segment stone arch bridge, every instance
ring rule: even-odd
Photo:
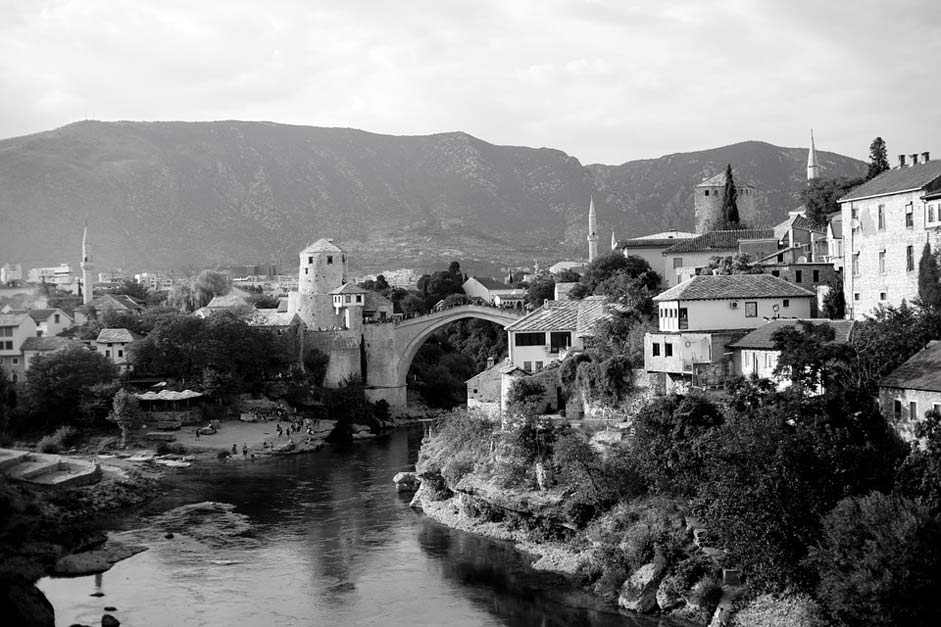
[[[490,321],[505,327],[525,315],[524,311],[477,305],[461,305],[420,316],[391,322],[364,325],[362,338],[367,396],[372,401],[385,400],[394,408],[404,408],[406,404],[406,377],[412,362],[419,348],[434,331],[450,323],[464,319],[475,318]]]

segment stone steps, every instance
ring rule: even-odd
[[[25,461],[10,469],[10,474],[11,478],[19,480],[31,480],[44,474],[58,470],[60,461],[59,458],[49,459],[33,459],[31,454],[29,461]]]
[[[29,459],[30,455],[30,451],[24,451],[5,449],[0,451],[0,472],[5,472],[9,469]]]

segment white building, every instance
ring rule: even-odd
[[[737,274],[733,275],[707,275],[693,277],[655,297],[659,315],[659,331],[645,334],[645,368],[649,373],[659,375],[664,391],[694,387],[711,387],[721,385],[734,371],[734,363],[729,346],[748,332],[775,318],[810,318],[814,294],[779,278],[760,274],[750,275]]]
[[[471,298],[479,298],[490,304],[495,304],[497,297],[507,297],[520,292],[520,290],[516,289],[505,283],[496,279],[488,277],[471,276],[462,285],[465,295]]]
[[[637,256],[647,261],[651,268],[663,277],[665,271],[663,252],[680,241],[697,237],[696,233],[671,230],[626,240],[619,243],[624,256]]]
[[[615,311],[628,309],[622,305],[608,302],[604,296],[589,296],[582,300],[570,300],[550,301],[529,314],[507,326],[510,363],[529,373],[541,372],[550,362],[561,360],[571,351],[582,351],[595,333],[595,324],[609,316]]]
[[[29,316],[34,320],[37,326],[37,336],[55,336],[67,329],[73,327],[73,318],[60,309],[56,308],[50,309],[37,309],[28,311]]]
[[[24,311],[0,314],[0,367],[8,380],[17,381],[21,379],[26,371],[22,356],[22,346],[27,339],[36,336],[37,323]]]
[[[23,277],[21,264],[4,264],[0,269],[0,285],[15,281],[20,281]]]
[[[848,315],[856,319],[861,319],[879,305],[900,305],[903,300],[912,301],[918,296],[918,262],[925,244],[930,243],[933,251],[938,251],[941,240],[941,161],[930,161],[928,153],[912,154],[912,163],[907,166],[904,154],[900,158],[900,167],[885,172],[851,191],[840,199],[843,226],[844,262],[848,270],[844,279],[844,292]]]
[[[62,286],[71,285],[76,281],[69,264],[61,264],[57,266],[34,268],[30,269],[28,273],[27,280],[32,283],[47,283]]]
[[[661,273],[663,287],[672,287],[693,276],[711,261],[712,257],[734,256],[740,254],[746,254],[753,260],[778,250],[778,241],[773,229],[743,229],[735,230],[712,231],[692,238],[682,239],[661,252],[661,263],[662,273],[657,267],[653,268]]]
[[[94,342],[96,350],[110,360],[123,371],[130,367],[127,350],[129,345],[143,338],[139,335],[123,328],[103,328]]]

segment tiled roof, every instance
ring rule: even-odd
[[[231,291],[228,294],[222,295],[214,296],[207,306],[211,310],[242,306],[249,304],[249,298],[242,293]]]
[[[579,300],[554,300],[533,311],[529,314],[505,327],[505,331],[528,331],[569,330],[573,331],[577,328]]]
[[[594,326],[600,320],[610,315],[613,310],[626,310],[625,306],[614,303],[608,303],[605,296],[589,296],[582,300],[557,300],[551,301],[522,318],[506,327],[507,331],[521,332],[558,331],[575,331],[578,337],[590,336],[594,334]]]
[[[253,326],[290,326],[296,314],[278,311],[277,309],[255,309],[248,318],[247,323]]]
[[[329,294],[333,295],[350,294],[362,294],[368,291],[360,287],[353,283],[346,283],[330,291]]]
[[[831,219],[829,223],[829,227],[833,234],[833,238],[838,239],[842,239],[842,219]]]
[[[926,163],[888,170],[865,183],[855,188],[838,200],[842,202],[920,189],[941,177],[941,160],[934,160]]]
[[[484,287],[489,290],[510,290],[514,288],[496,279],[488,277],[473,276],[472,278],[474,279]]]
[[[464,382],[468,384],[479,380],[492,378],[497,375],[503,374],[503,370],[507,367],[508,364],[504,362],[497,362],[494,366],[487,368],[468,379]]]
[[[143,337],[125,328],[103,328],[96,339],[95,343],[130,343],[141,339]]]
[[[656,248],[661,247],[666,248],[676,244],[684,238],[643,239],[637,238],[623,241],[618,246],[623,249],[650,248]]]
[[[820,225],[809,219],[804,214],[797,214],[791,222],[791,227],[798,228],[818,233],[825,233],[825,225]]]
[[[770,320],[766,325],[752,331],[729,346],[733,348],[767,350],[771,350],[775,348],[772,336],[779,329],[797,325],[801,321],[811,323],[815,325],[828,325],[833,327],[835,334],[834,341],[845,343],[849,341],[856,321],[850,320],[806,319],[802,320],[793,319]]]
[[[46,320],[54,314],[61,311],[56,309],[36,309],[34,310],[30,310],[27,312],[33,320],[38,323]]]
[[[17,326],[26,318],[30,316],[25,312],[12,313],[0,314],[0,326]]]
[[[726,173],[724,169],[721,172],[699,183],[696,187],[724,187],[726,183]],[[754,188],[754,186],[737,175],[734,169],[732,173],[736,188],[745,187],[750,187]]]
[[[813,293],[775,276],[762,274],[734,274],[730,275],[705,275],[693,277],[662,293],[653,299],[658,302],[680,300],[716,300],[754,298],[787,298],[814,297]]]
[[[384,308],[392,311],[394,307],[392,301],[378,293],[371,291],[366,291],[364,302],[364,310],[369,311],[377,311],[380,309]]]
[[[333,243],[331,239],[322,238],[312,243],[302,250],[302,254],[307,253],[334,252],[339,253],[343,251]]]
[[[941,341],[931,341],[927,347],[912,357],[883,379],[880,383],[880,387],[887,387],[933,391],[941,392]]]
[[[773,263],[775,263],[777,256],[784,254],[793,250],[803,249],[805,245],[801,244],[797,244],[788,247],[776,250],[774,252],[755,260],[754,263],[761,263],[768,262],[769,260]]]
[[[749,229],[712,231],[691,239],[682,240],[662,252],[663,256],[679,253],[738,250],[739,242],[742,240],[775,238],[774,229],[769,227],[762,229]]]
[[[123,310],[138,311],[143,309],[143,305],[135,299],[127,295],[123,294],[116,295],[112,294],[105,294],[94,299],[90,305],[99,311],[112,310]],[[88,307],[84,305],[76,308],[75,311],[88,312]]]
[[[81,342],[64,337],[54,336],[44,336],[42,337],[30,337],[25,340],[19,349],[22,351],[30,351],[49,352],[59,350],[71,346],[82,346]]]

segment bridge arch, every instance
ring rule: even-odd
[[[519,319],[525,314],[515,310],[473,305],[455,307],[416,318],[397,322],[395,344],[399,353],[397,379],[398,384],[405,386],[408,372],[415,355],[430,335],[442,327],[459,320],[475,318],[492,322],[504,327]]]

